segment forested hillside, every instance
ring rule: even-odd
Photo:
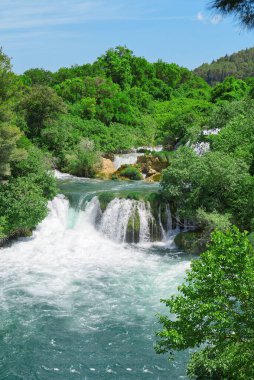
[[[253,230],[253,181],[254,163],[253,159],[254,145],[253,141],[254,79],[242,80],[230,76],[214,87],[210,87],[201,77],[185,68],[159,61],[152,63],[141,57],[136,57],[127,47],[117,47],[108,51],[91,64],[62,68],[55,73],[42,69],[31,69],[19,76],[12,72],[9,58],[2,51],[0,57],[1,62],[0,149],[1,158],[0,175],[1,180],[0,193],[1,236],[28,234],[47,213],[46,201],[56,194],[55,182],[48,169],[55,168],[78,176],[93,177],[101,170],[101,157],[107,153],[123,152],[139,146],[162,144],[165,151],[172,151],[170,166],[162,176],[163,195],[170,203],[178,216],[194,221],[205,234],[205,241],[215,227],[234,224],[243,229]],[[218,135],[205,134],[206,130],[222,130]],[[211,147],[203,151],[196,147]],[[136,178],[141,178],[141,174],[137,173]],[[6,210],[6,199],[9,206]]]
[[[161,317],[161,321],[172,333],[164,330],[158,335],[162,339],[157,347],[158,353],[196,347],[207,342],[206,332],[215,334],[210,341],[212,345],[219,343],[214,350],[206,350],[194,355],[189,367],[189,373],[194,376],[212,371],[215,375],[211,378],[231,378],[229,374],[243,367],[244,374],[249,372],[249,351],[253,346],[252,327],[246,330],[245,321],[248,328],[253,312],[252,291],[248,290],[249,279],[253,277],[254,196],[254,75],[251,57],[254,49],[235,54],[233,59],[220,60],[212,65],[220,68],[213,71],[206,77],[200,68],[194,73],[173,63],[159,61],[152,63],[141,57],[137,57],[126,46],[108,50],[92,64],[62,68],[55,73],[39,68],[27,70],[22,76],[14,74],[8,57],[0,50],[0,239],[31,235],[33,229],[46,217],[48,201],[53,199],[58,191],[52,169],[56,169],[83,177],[96,177],[101,172],[102,158],[140,146],[161,144],[164,151],[158,153],[164,161],[159,192],[149,194],[149,211],[152,203],[160,225],[168,223],[164,215],[170,215],[171,224],[179,233],[174,241],[185,252],[197,253],[204,252],[208,243],[216,241],[206,259],[196,260],[197,273],[188,277],[189,283],[197,277],[197,292],[192,292],[185,314],[186,290],[185,285],[179,289],[185,293],[183,304],[181,296],[166,303],[173,313],[181,313],[182,320],[171,323],[167,317]],[[122,168],[125,177],[135,180],[143,179],[139,164]],[[239,314],[240,323],[235,327],[232,317],[239,308],[241,301],[248,312]],[[206,330],[207,314],[216,306],[210,325],[211,329]],[[243,364],[235,361],[233,356],[245,351]],[[103,201],[106,206],[115,197],[104,192]],[[130,223],[140,232],[140,216]],[[209,286],[200,288],[199,271]],[[128,194],[128,201],[138,202],[137,194]],[[225,309],[228,300],[234,300],[232,309]],[[224,346],[224,332],[231,335]],[[151,159],[152,153],[146,153],[142,160]],[[115,172],[109,179],[119,179]],[[204,298],[208,303],[208,308],[203,308]],[[185,325],[186,319],[188,329],[179,332]],[[218,329],[214,323],[214,319],[219,320]],[[221,298],[221,288],[227,296]],[[216,254],[220,263],[217,271]],[[194,313],[189,324],[190,311]],[[114,216],[114,223],[118,224],[119,220]],[[211,268],[216,275],[211,277]],[[223,360],[227,365],[221,368]],[[230,312],[225,317],[225,310]],[[161,214],[162,209],[168,213]],[[202,77],[214,86],[209,85]],[[182,229],[187,226],[188,232]],[[230,65],[235,69],[229,70]]]
[[[213,85],[217,84],[218,82],[222,82],[225,78],[229,76],[233,76],[239,79],[246,79],[254,76],[254,48],[249,48],[238,52],[231,55],[227,55],[214,61],[210,64],[206,63],[203,64],[199,67],[194,70],[195,73],[203,78],[208,84]]]

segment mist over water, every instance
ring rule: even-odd
[[[174,293],[189,266],[189,257],[175,250],[169,249],[163,244],[119,244],[96,228],[94,196],[101,190],[123,191],[134,186],[141,191],[152,191],[144,184],[103,182],[86,180],[82,181],[71,180],[61,184],[61,190],[65,195],[57,196],[49,205],[50,213],[37,229],[32,238],[20,240],[8,248],[0,249],[0,379],[14,380],[19,379],[61,380],[78,379],[136,379],[185,379],[185,366],[188,354],[179,354],[175,363],[169,363],[165,357],[154,353],[155,331],[159,329],[156,317],[156,313],[166,313],[166,309],[159,300]]]

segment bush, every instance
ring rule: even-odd
[[[86,177],[90,178],[95,176],[96,172],[98,172],[101,168],[101,158],[100,153],[95,150],[93,141],[87,139],[83,139],[76,148],[74,152],[67,152],[65,157],[66,165],[63,170],[68,172],[73,175],[76,175],[82,177]]]
[[[143,179],[142,175],[137,168],[136,168],[132,166],[127,166],[127,167],[120,171],[120,176],[125,177],[131,180],[141,180]]]

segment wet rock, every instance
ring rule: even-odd
[[[208,241],[207,236],[205,236],[202,232],[198,231],[189,231],[187,232],[182,232],[180,233],[176,236],[174,241],[177,246],[177,247],[186,252],[192,254],[200,254],[206,250],[206,248]]]

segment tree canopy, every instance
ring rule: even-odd
[[[234,228],[225,232],[215,232],[212,236],[212,241],[206,252],[197,260],[192,261],[191,268],[188,272],[185,283],[179,287],[179,294],[163,301],[168,309],[170,315],[160,316],[159,320],[162,325],[162,330],[157,334],[159,338],[156,348],[158,353],[164,353],[184,350],[190,348],[197,350],[191,357],[188,367],[188,374],[190,378],[202,380],[208,379],[221,380],[226,379],[245,380],[254,378],[254,367],[252,358],[254,341],[254,250],[245,232],[241,234],[238,229]]]

